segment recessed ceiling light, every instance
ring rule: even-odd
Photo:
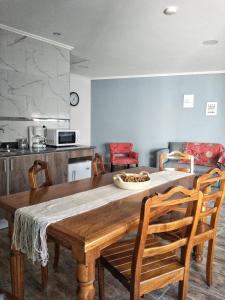
[[[61,34],[60,32],[53,32],[53,35],[58,36],[62,35]]]
[[[210,46],[218,44],[218,41],[216,40],[205,40],[207,41],[203,41],[202,44],[208,46]]]
[[[172,15],[176,14],[177,10],[177,7],[175,6],[171,6],[167,7],[164,11],[164,14],[167,15]]]

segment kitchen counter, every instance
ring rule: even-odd
[[[64,147],[46,147],[46,149],[37,150],[33,149],[32,150],[28,149],[23,150],[19,149],[10,149],[10,151],[9,153],[6,149],[0,148],[0,157],[2,158],[6,157],[19,156],[37,154],[42,154],[58,152],[71,151],[82,150],[95,149],[95,147],[94,146],[76,145],[78,146]]]
[[[1,180],[0,189],[0,196],[7,195],[24,191],[30,190],[28,171],[36,160],[41,160],[48,163],[49,171],[53,184],[59,184],[67,182],[70,180],[76,180],[75,177],[78,178],[78,170],[80,173],[88,169],[83,164],[90,164],[95,152],[95,147],[83,145],[76,146],[55,148],[56,147],[47,147],[46,149],[38,151],[34,150],[28,150],[15,149],[16,145],[10,144],[10,152],[7,152],[7,148],[0,148],[0,176]],[[44,174],[40,174],[40,181],[45,179],[41,177]],[[75,164],[77,169],[75,175]],[[78,167],[80,164],[80,170]]]

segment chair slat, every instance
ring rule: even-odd
[[[162,254],[176,250],[181,247],[187,244],[188,239],[186,238],[184,238],[179,240],[163,246],[154,247],[150,248],[145,248],[144,250],[143,257],[147,257],[152,256],[158,254]]]
[[[215,200],[217,198],[221,198],[222,194],[222,191],[218,191],[216,192],[215,192],[208,194],[203,193],[203,202],[208,201]]]
[[[180,220],[175,221],[163,224],[164,223],[158,224],[152,224],[148,226],[148,234],[159,233],[163,232],[167,232],[179,229],[189,225],[193,223],[193,217],[187,217]]]
[[[194,237],[193,245],[196,246],[194,245],[198,245],[203,242],[208,240],[213,239],[214,235],[214,231],[212,229],[209,231],[205,231],[207,232],[200,233]]]
[[[217,212],[217,207],[214,207],[210,209],[205,210],[207,211],[202,211],[200,214],[200,218],[204,218]]]
[[[152,208],[157,207],[161,207],[165,206],[163,207],[176,206],[182,204],[184,204],[190,202],[190,197],[185,197],[187,198],[181,198],[169,201],[167,201],[161,200],[161,201],[157,203],[157,199],[156,202],[154,199],[152,202]]]

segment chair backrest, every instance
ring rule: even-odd
[[[174,151],[170,153],[161,153],[160,158],[160,169],[161,171],[167,169],[179,171],[191,173],[194,173],[194,156],[191,155],[186,153],[183,153],[179,151]],[[178,161],[178,164],[183,163],[188,163],[190,164],[190,168],[182,167],[166,168],[164,167],[164,163],[168,161],[169,160],[174,160]]]
[[[133,144],[131,143],[110,143],[109,146],[111,156],[113,154],[127,154],[131,152],[133,148]]]
[[[202,191],[203,195],[203,208],[200,214],[200,218],[210,225],[209,228],[214,230],[214,234],[216,234],[216,230],[220,213],[225,195],[225,171],[221,171],[220,169],[216,168],[209,171],[209,172],[198,177],[197,181],[195,186],[197,190]]]
[[[142,202],[141,212],[139,225],[132,262],[131,275],[132,284],[131,285],[133,289],[132,294],[139,295],[140,282],[141,276],[142,262],[143,258],[151,257],[157,255],[158,256],[177,250],[181,248],[181,256],[180,260],[184,267],[189,267],[190,256],[193,245],[193,239],[197,228],[203,197],[202,192],[195,190],[189,190],[183,187],[174,187],[169,192],[148,198],[144,198]],[[186,203],[189,209],[189,214],[178,219],[164,223],[151,224],[151,216],[156,208],[161,211],[168,214],[173,211],[174,206],[175,207],[181,206]],[[166,245],[164,240],[163,245],[159,244],[155,244],[151,245],[151,239],[146,240],[148,236],[157,233],[166,233],[183,228],[186,228],[184,236],[180,239],[175,241],[169,241]]]
[[[103,174],[105,173],[105,169],[104,164],[103,156],[98,153],[95,153],[95,156],[93,160],[92,161],[92,165],[93,175],[95,176],[99,176],[97,175]]]
[[[33,166],[29,169],[28,174],[29,179],[30,187],[32,190],[42,187],[46,186],[50,186],[52,185],[52,181],[49,173],[48,164],[47,162],[39,160],[35,160]],[[41,173],[39,172],[44,172],[45,180],[41,185],[38,185],[38,175]]]

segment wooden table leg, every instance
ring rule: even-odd
[[[11,249],[10,263],[11,271],[12,292],[14,296],[15,296],[22,300],[24,299],[24,256],[21,252],[14,249]]]
[[[87,265],[82,264],[78,262],[77,265],[77,279],[78,283],[77,294],[77,299],[80,300],[92,300],[94,299],[95,291],[94,285],[95,277],[95,259],[94,261],[90,263]]]
[[[41,285],[42,291],[45,291],[47,289],[48,281],[48,265],[44,267],[42,265],[41,268]]]

